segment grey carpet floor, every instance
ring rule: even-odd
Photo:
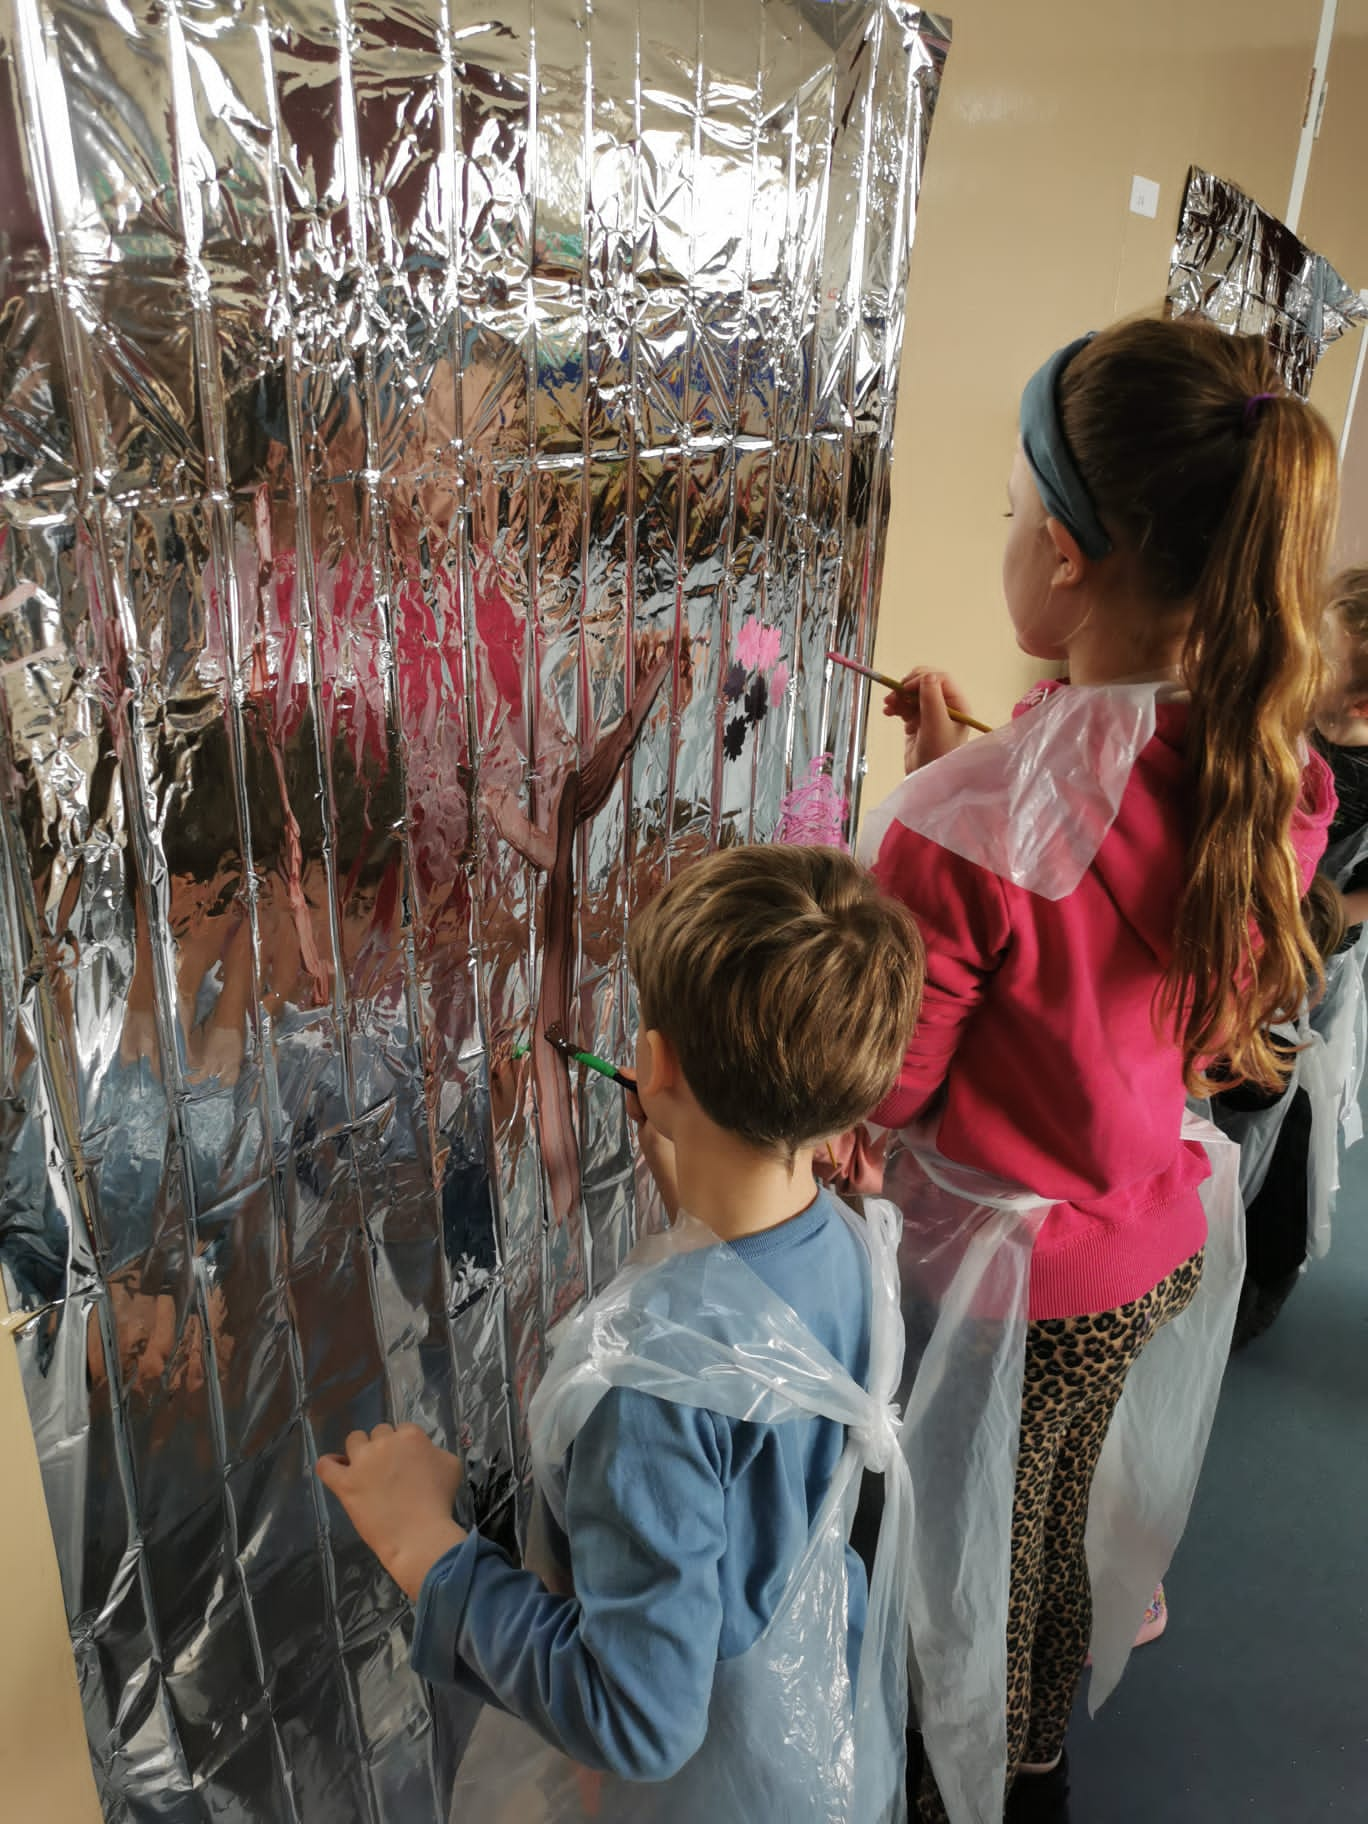
[[[1232,1359],[1193,1516],[1167,1583],[1172,1618],[1165,1638],[1135,1654],[1123,1684],[1094,1723],[1080,1711],[1070,1738],[1076,1824],[1368,1824],[1368,1139],[1347,1157],[1332,1251],[1305,1275],[1272,1331]]]

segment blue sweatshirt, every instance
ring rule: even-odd
[[[744,1654],[768,1624],[817,1515],[845,1442],[844,1428],[827,1420],[802,1418],[771,1425],[731,1419],[624,1388],[605,1395],[572,1445],[567,1475],[566,1528],[575,1595],[558,1597],[475,1531],[431,1568],[420,1594],[411,1663],[422,1677],[459,1686],[512,1713],[582,1766],[637,1780],[666,1780],[694,1755],[705,1734],[716,1662]],[[805,1211],[780,1227],[731,1243],[734,1250],[862,1386],[867,1383],[871,1296],[868,1257],[826,1191]],[[868,1599],[864,1567],[849,1549],[849,1664],[854,1678]]]

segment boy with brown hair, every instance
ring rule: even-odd
[[[552,1557],[574,1590],[562,1595],[451,1517],[462,1467],[411,1425],[354,1434],[318,1471],[392,1575],[419,1605],[411,1662],[424,1677],[457,1684],[523,1721],[575,1764],[607,1774],[616,1801],[600,1817],[741,1820],[853,1817],[851,1697],[866,1619],[867,1578],[846,1542],[860,1463],[888,1461],[866,1386],[882,1404],[894,1389],[902,1351],[891,1247],[814,1181],[814,1151],[867,1115],[894,1082],[920,999],[924,959],[913,923],[850,858],[834,850],[773,846],[727,849],[685,868],[633,922],[629,953],[640,1002],[637,1076],[642,1143],[672,1217],[685,1210],[666,1238],[651,1238],[611,1288],[564,1328],[530,1418],[539,1489],[550,1505]],[[803,1570],[832,1526],[843,1622],[802,1597]],[[755,1730],[803,1704],[844,1706],[845,1725],[803,1733],[783,1723],[758,1768]],[[794,1698],[794,1662],[831,1689]],[[821,1673],[823,1638],[838,1657]]]

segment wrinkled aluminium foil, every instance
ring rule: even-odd
[[[620,1093],[559,1070],[543,1034],[554,1015],[596,1051],[622,1055],[632,1037],[625,922],[671,867],[712,844],[773,834],[785,795],[823,752],[853,801],[864,702],[825,651],[867,656],[873,642],[906,265],[946,26],[895,0],[730,0],[716,7],[501,5],[497,20],[442,0],[327,7],[307,0],[13,0],[0,131],[0,728],[1,1259],[42,1466],[98,1781],[109,1820],[437,1821],[472,1716],[405,1670],[410,1613],[310,1473],[352,1427],[412,1418],[466,1456],[470,1515],[510,1539],[528,1481],[522,1421],[553,1322],[611,1275],[635,1233],[638,1188]]]
[[[1167,308],[1172,316],[1200,314],[1233,333],[1261,334],[1268,340],[1288,387],[1307,397],[1317,363],[1329,345],[1368,318],[1368,305],[1322,256],[1305,247],[1294,232],[1233,185],[1194,166],[1189,171],[1171,265]]]

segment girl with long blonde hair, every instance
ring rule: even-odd
[[[1065,666],[1070,682],[1033,691],[1010,728],[970,743],[946,712],[968,706],[942,674],[914,671],[886,708],[905,722],[909,780],[880,815],[876,875],[915,915],[929,954],[924,1008],[896,1090],[874,1117],[879,1126],[931,1135],[936,1157],[1033,1192],[1045,1212],[1031,1253],[1024,1386],[1012,1524],[1007,1673],[1009,1819],[1067,1818],[1063,1741],[1089,1644],[1091,1613],[1084,1530],[1094,1472],[1127,1376],[1155,1332],[1184,1310],[1200,1282],[1208,1226],[1201,1194],[1209,1154],[1182,1133],[1186,1099],[1213,1079],[1277,1087],[1289,1067],[1268,1031],[1297,1010],[1321,963],[1301,909],[1334,803],[1328,770],[1304,739],[1321,675],[1318,638],[1336,493],[1335,445],[1320,415],[1285,389],[1264,343],[1193,322],[1130,322],[1060,350],[1025,388],[1003,583],[1017,642],[1028,655]],[[929,1771],[919,1800],[923,1820],[946,1816]]]

